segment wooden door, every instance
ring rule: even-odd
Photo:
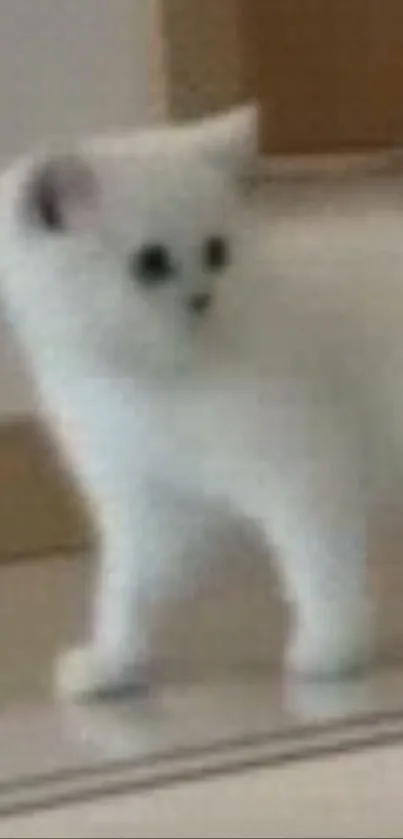
[[[266,150],[285,152],[306,152],[354,150],[403,144],[403,0],[241,0],[238,7],[245,76],[248,90],[263,102],[263,145]]]

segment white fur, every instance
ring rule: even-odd
[[[88,144],[80,152],[95,173],[97,192],[93,206],[69,206],[68,230],[62,235],[41,231],[24,211],[24,198],[38,163],[26,159],[5,175],[0,190],[0,263],[2,295],[36,373],[45,412],[91,502],[100,540],[100,566],[90,646],[62,660],[59,681],[64,691],[82,695],[114,690],[143,681],[150,655],[146,606],[176,583],[177,560],[186,553],[191,570],[195,514],[202,516],[205,500],[223,502],[257,522],[278,551],[278,568],[293,608],[289,658],[292,668],[313,675],[337,675],[368,663],[371,652],[371,599],[366,586],[367,516],[390,448],[393,462],[403,457],[403,401],[400,384],[403,363],[403,214],[379,217],[369,212],[335,223],[334,218],[277,220],[275,214],[262,225],[242,207],[234,182],[250,157],[256,131],[253,111],[181,129],[168,129]],[[158,289],[142,289],[128,273],[129,255],[146,240],[169,243],[181,268],[177,279]],[[202,269],[199,250],[205,237],[216,233],[229,236],[233,263],[220,277]],[[189,295],[209,290],[217,296],[212,311],[196,324],[185,308]]]

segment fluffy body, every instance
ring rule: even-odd
[[[149,604],[183,581],[184,569],[194,573],[193,539],[208,507],[226,505],[258,524],[275,551],[277,566],[291,610],[288,665],[297,672],[316,677],[337,676],[368,665],[373,651],[372,606],[366,567],[368,518],[378,493],[384,492],[391,468],[403,463],[403,330],[403,214],[358,213],[354,218],[314,217],[257,219],[244,205],[235,181],[254,149],[254,116],[247,112],[185,128],[160,130],[86,144],[74,151],[91,171],[95,192],[79,196],[60,179],[53,187],[63,218],[60,230],[50,230],[32,210],[42,163],[35,158],[20,161],[4,175],[0,185],[0,291],[38,382],[42,410],[91,504],[99,538],[99,566],[91,634],[87,647],[65,654],[58,666],[58,683],[63,692],[82,696],[115,692],[145,684],[149,662]],[[154,287],[144,287],[129,265],[145,241],[167,244],[175,262],[175,277]],[[202,244],[208,236],[219,236],[229,243],[230,261],[223,271],[210,271],[200,259]],[[189,313],[187,303],[192,296],[209,293],[215,298],[211,310],[199,318]]]

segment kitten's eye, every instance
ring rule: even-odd
[[[174,265],[168,248],[163,245],[157,244],[151,244],[142,247],[140,251],[135,255],[132,264],[133,272],[140,282],[145,285],[154,285],[161,284],[169,280],[174,272]]]
[[[228,244],[225,239],[219,236],[212,236],[204,243],[203,250],[203,261],[207,268],[213,271],[219,271],[225,268],[229,261],[229,249]]]

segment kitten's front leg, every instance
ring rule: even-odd
[[[143,691],[148,687],[150,678],[150,609],[171,587],[193,529],[189,510],[178,501],[169,497],[169,490],[164,493],[152,491],[149,486],[139,486],[126,497],[116,498],[113,504],[106,507],[101,525],[101,537],[98,578],[95,596],[92,636],[89,645],[66,652],[58,662],[56,677],[58,691],[61,695],[76,698],[96,696],[103,697],[130,692]]]

